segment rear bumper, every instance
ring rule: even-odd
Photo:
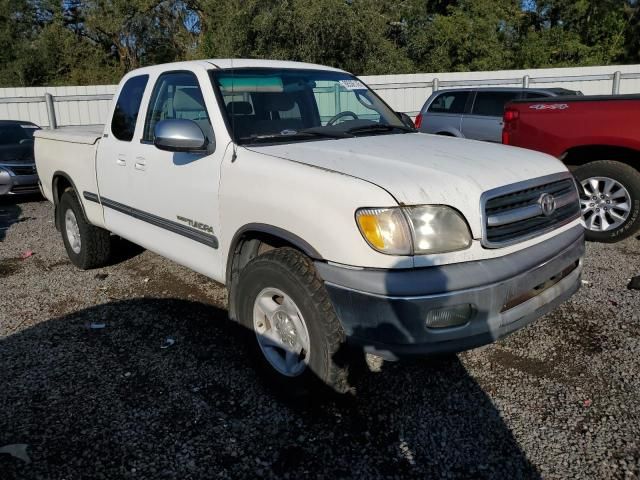
[[[338,317],[351,341],[363,347],[369,352],[388,358],[456,352],[488,344],[519,329],[555,308],[576,292],[580,285],[584,247],[583,227],[578,226],[536,246],[500,258],[442,266],[405,270],[355,270],[318,262],[316,266],[325,283]],[[428,328],[425,322],[428,312],[445,307],[470,304],[474,312],[467,322],[459,326],[443,328]]]

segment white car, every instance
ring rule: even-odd
[[[126,238],[228,286],[230,316],[255,333],[255,351],[274,379],[292,386],[317,378],[339,391],[346,390],[349,363],[338,357],[355,347],[388,358],[460,351],[492,342],[528,324],[569,298],[579,288],[584,244],[577,190],[572,176],[558,159],[531,151],[416,132],[357,78],[341,70],[311,64],[254,60],[208,60],[154,66],[129,72],[120,83],[109,122],[102,130],[62,129],[36,132],[35,155],[43,194],[55,204],[56,220],[72,263],[83,269],[103,266],[110,253],[110,234]]]

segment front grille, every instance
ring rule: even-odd
[[[502,246],[524,240],[558,227],[578,217],[580,212],[580,206],[575,183],[570,177],[560,180],[492,197],[485,202],[485,245],[493,247]],[[539,200],[545,193],[553,196],[555,204],[555,210],[549,214],[545,214]]]
[[[9,168],[14,174],[15,175],[19,176],[24,175],[32,175],[36,174],[36,167],[32,165],[29,165],[25,166],[10,166],[6,168]]]

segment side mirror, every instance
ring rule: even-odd
[[[400,118],[405,125],[411,128],[416,128],[414,123],[410,116],[405,113],[401,112],[397,112],[398,117]]]
[[[206,151],[207,147],[207,141],[203,132],[196,122],[191,120],[183,119],[169,119],[158,122],[154,129],[154,144],[158,149],[175,152],[199,152]]]

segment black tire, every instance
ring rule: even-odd
[[[317,275],[312,261],[293,248],[279,248],[268,252],[253,259],[240,272],[237,287],[237,309],[239,322],[246,329],[249,347],[258,366],[267,376],[268,383],[279,388],[287,395],[299,395],[322,389],[339,393],[350,392],[349,377],[349,365],[345,334],[332,306],[323,283]],[[267,359],[258,342],[253,319],[254,304],[258,296],[265,288],[276,288],[290,297],[300,311],[309,334],[310,343],[309,362],[304,371],[297,376],[287,376],[276,370]]]
[[[72,263],[79,268],[85,270],[105,266],[109,260],[111,249],[110,232],[92,225],[86,220],[83,210],[75,193],[73,190],[67,190],[62,195],[57,209],[58,219],[65,248]],[[65,218],[68,211],[71,211],[75,217],[80,235],[80,247],[78,252],[74,251],[71,245],[67,231]]]
[[[579,183],[593,177],[605,177],[613,179],[625,188],[629,194],[630,198],[631,208],[626,221],[616,228],[604,231],[595,231],[587,228],[585,235],[587,240],[591,241],[609,243],[616,242],[631,236],[640,229],[640,172],[632,167],[621,162],[606,160],[596,161],[583,165],[575,170],[574,174]]]

